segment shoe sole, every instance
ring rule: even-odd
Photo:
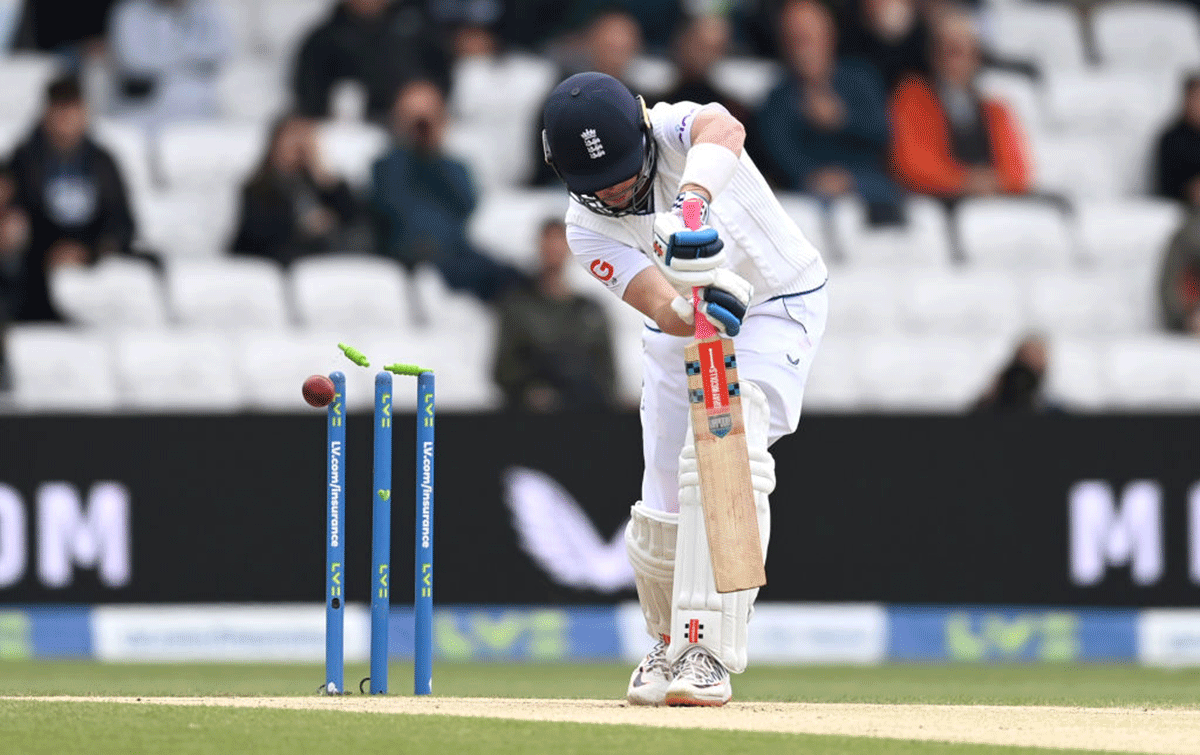
[[[724,700],[714,699],[708,700],[680,695],[678,694],[674,695],[668,694],[665,700],[666,705],[672,707],[721,707],[728,703],[732,698]]]

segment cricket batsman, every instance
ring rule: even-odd
[[[654,646],[631,676],[626,699],[637,705],[722,706],[733,697],[729,674],[743,672],[747,664],[747,627],[757,589],[717,593],[700,506],[701,483],[690,420],[688,386],[683,357],[699,311],[723,335],[734,338],[753,501],[764,557],[769,536],[769,496],[775,485],[774,462],[767,447],[798,426],[807,374],[826,327],[826,267],[819,253],[782,208],[744,148],[744,126],[718,104],[660,103],[650,109],[615,78],[589,71],[569,77],[554,89],[543,110],[544,157],[568,188],[570,201],[565,219],[570,247],[581,263],[614,294],[647,317],[643,341],[643,390],[640,411],[645,466],[640,500],[634,504],[625,537],[640,602]],[[703,222],[696,228],[685,225],[683,207],[695,224],[697,206]]]

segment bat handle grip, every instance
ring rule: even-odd
[[[716,328],[712,323],[704,314],[701,309],[701,305],[703,301],[703,287],[697,286],[692,289],[694,316],[695,338],[701,340],[709,338],[718,334]]]
[[[699,340],[713,337],[717,334],[716,327],[705,317],[700,308],[703,301],[703,287],[697,286],[692,289],[694,316],[695,338]],[[693,231],[702,225],[704,208],[701,201],[693,197],[684,201],[681,206],[681,213],[685,226]]]

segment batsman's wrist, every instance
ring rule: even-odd
[[[690,185],[705,191],[710,201],[726,188],[733,178],[740,163],[740,157],[728,148],[714,143],[704,142],[692,145],[687,154],[684,169],[680,182],[680,191],[684,190]]]

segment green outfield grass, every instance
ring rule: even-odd
[[[0,725],[6,754],[29,755],[168,753],[256,753],[279,755],[336,749],[428,754],[521,753],[541,754],[651,752],[773,753],[875,755],[886,753],[1047,753],[1051,750],[824,736],[654,729],[641,727],[507,721],[427,716],[394,716],[336,711],[302,711],[0,701]],[[1146,669],[1133,666],[973,665],[923,666],[893,665],[878,667],[758,667],[734,679],[737,700],[828,702],[1026,704],[1101,706],[1196,707],[1200,704],[1200,673]],[[0,695],[212,695],[313,695],[324,678],[320,665],[242,664],[105,664],[90,662],[0,661]],[[434,692],[447,696],[621,698],[630,671],[625,665],[439,664],[435,666]],[[392,695],[411,692],[411,667],[398,662],[391,667]],[[352,688],[366,672],[366,665],[350,664],[345,675]]]
[[[738,701],[840,702],[1118,706],[1200,706],[1200,670],[1164,670],[1125,665],[893,665],[874,667],[820,666],[793,667],[759,666],[733,678]],[[322,665],[284,664],[106,664],[87,661],[0,661],[0,695],[265,695],[278,696],[314,694],[325,678]],[[623,664],[571,664],[437,663],[434,672],[434,692],[440,696],[622,698],[631,668]],[[392,694],[412,693],[412,665],[392,663],[389,688]],[[347,664],[345,678],[351,692],[367,673],[367,664]]]

